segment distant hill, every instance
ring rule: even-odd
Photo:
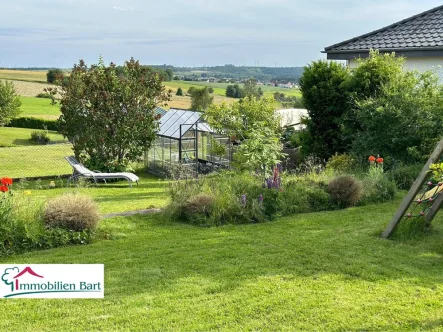
[[[298,82],[298,81],[302,74],[304,69],[303,67],[265,67],[239,66],[229,65],[209,67],[177,67],[169,65],[150,65],[153,67],[165,69],[170,68],[174,73],[174,75],[179,75],[187,77],[209,77],[222,78],[245,79],[253,77],[261,81],[268,81],[272,80],[285,81]]]

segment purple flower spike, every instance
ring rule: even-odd
[[[277,166],[278,171],[281,172],[282,172],[283,168],[282,169],[282,164],[280,163],[278,163]]]
[[[241,202],[244,208],[245,206],[246,208],[247,198],[246,194],[242,194],[241,197]]]
[[[261,193],[258,197],[258,200],[259,204],[262,204],[264,199],[263,200],[263,196]]]

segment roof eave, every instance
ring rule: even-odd
[[[379,49],[380,53],[390,53],[395,52],[397,56],[414,57],[423,57],[427,56],[432,57],[443,56],[443,47],[435,47],[431,48],[408,48],[394,49],[396,48],[388,49]],[[322,53],[327,53],[327,60],[348,60],[358,58],[365,58],[369,56],[370,49],[362,49],[360,50],[334,50],[322,51]]]

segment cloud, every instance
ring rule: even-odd
[[[125,7],[113,6],[112,9],[116,11],[133,11],[136,10],[132,7]]]

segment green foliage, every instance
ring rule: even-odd
[[[346,90],[343,88],[343,84],[348,78],[349,74],[348,70],[338,63],[321,60],[322,61],[316,61],[307,66],[300,80],[300,86],[303,97],[304,105],[308,111],[309,117],[305,122],[307,128],[302,137],[302,151],[306,154],[314,154],[323,159],[327,159],[335,153],[341,153],[345,152],[345,148],[342,135],[341,120],[342,115],[346,112],[348,105],[348,98]]]
[[[165,89],[158,74],[131,58],[121,69],[118,75],[114,64],[106,67],[101,59],[99,65],[94,65],[88,68],[82,59],[72,70],[68,84],[61,87],[62,91],[60,126],[60,132],[72,140],[75,155],[88,167],[104,171],[120,171],[126,169],[130,163],[138,161],[151,144],[155,138],[158,125],[153,112],[154,107],[170,98],[170,94]]]
[[[209,87],[208,90],[208,92],[212,94],[213,92],[214,94],[214,89],[211,87]]]
[[[387,174],[388,178],[395,183],[398,188],[402,190],[409,190],[422,169],[424,164],[414,164],[412,165],[403,165],[397,166],[390,170]]]
[[[236,150],[234,156],[234,163],[235,167],[241,170],[258,171],[265,177],[270,175],[274,166],[280,162],[285,155],[282,152],[282,145],[279,139],[271,129],[264,126],[258,126],[253,128],[248,134],[248,139],[244,140],[240,146]]]
[[[362,184],[358,180],[353,177],[348,175],[343,175],[345,176],[340,176],[331,181],[328,186],[328,192],[331,196],[333,201],[341,207],[348,207],[356,205],[360,200],[362,198],[363,192]]]
[[[59,81],[63,80],[64,76],[64,72],[60,69],[49,69],[46,75],[48,84],[49,83],[55,83],[58,81]]]
[[[205,223],[205,219],[211,216],[214,208],[215,202],[215,197],[211,195],[205,194],[199,194],[194,196],[189,197],[180,207],[180,219],[188,223],[197,225],[201,225]]]
[[[50,228],[61,228],[70,231],[75,231],[79,232],[87,230],[94,230],[97,226],[100,220],[100,216],[97,205],[89,196],[73,193],[69,193],[57,197],[49,201],[46,205],[43,218],[46,226]]]
[[[191,110],[201,111],[205,111],[213,102],[214,97],[210,95],[209,90],[206,86],[202,88],[194,88],[191,93]],[[188,91],[189,94],[189,91],[191,88]]]
[[[189,95],[193,95],[192,94],[195,90],[196,88],[193,86],[192,86],[187,90],[187,94]]]
[[[58,122],[55,120],[48,120],[32,117],[18,117],[20,118],[15,118],[11,120],[7,126],[8,127],[22,128],[37,129],[43,130],[45,129],[53,131],[57,131],[58,129]]]
[[[376,165],[372,165],[374,166],[370,166],[368,174],[362,179],[364,193],[361,202],[362,204],[375,203],[379,203],[394,199],[397,189],[397,188],[394,182],[388,179],[388,178],[383,172],[383,168]]]
[[[34,142],[34,143],[46,145],[47,144],[50,142],[50,138],[47,130],[41,130],[37,131],[32,131],[30,141]]]
[[[235,98],[242,98],[245,96],[244,93],[243,88],[242,90],[238,84],[233,84],[235,85],[229,85],[226,87],[226,91],[225,95],[228,97]]]
[[[333,170],[336,173],[341,174],[345,173],[349,173],[354,170],[357,165],[357,163],[355,159],[351,156],[347,154],[334,154],[328,161],[325,168]]]
[[[174,76],[173,73],[172,69],[170,68],[166,69],[165,71],[167,75],[167,80],[165,81],[172,81]]]
[[[52,99],[52,95],[49,93],[42,92],[44,93],[40,93],[36,95],[36,98],[39,98]]]
[[[243,93],[244,97],[249,97],[260,98],[263,94],[262,90],[258,87],[257,82],[257,80],[253,78],[248,78],[250,79],[245,80],[243,84]]]
[[[179,96],[183,96],[183,91],[180,86],[177,90],[176,95]]]
[[[440,138],[443,121],[443,105],[441,101],[443,97],[443,88],[439,85],[437,77],[428,72],[422,74],[401,71],[398,75],[381,86],[376,96],[357,101],[357,107],[354,111],[355,119],[361,129],[352,136],[352,153],[363,159],[370,151],[376,151],[382,155],[389,155],[392,160],[408,164],[426,160],[428,156]]]
[[[280,122],[274,111],[274,103],[272,98],[264,98],[257,100],[254,98],[246,98],[236,102],[228,104],[224,102],[219,105],[213,105],[205,111],[205,118],[211,126],[215,130],[219,133],[224,133],[231,136],[235,136],[240,139],[244,139],[248,138],[248,131],[252,128],[260,126],[268,128],[274,133],[280,133]]]
[[[72,231],[68,231],[59,228],[47,229],[43,222],[43,206],[27,197],[19,195],[9,196],[0,200],[0,257],[33,250],[47,249],[66,245],[79,244],[86,244],[91,242],[94,236],[94,232],[86,231],[78,232]]]
[[[20,101],[19,97],[16,92],[13,82],[3,81],[0,80],[0,126],[6,125],[10,122],[12,118],[16,117],[20,112],[21,101]]]

